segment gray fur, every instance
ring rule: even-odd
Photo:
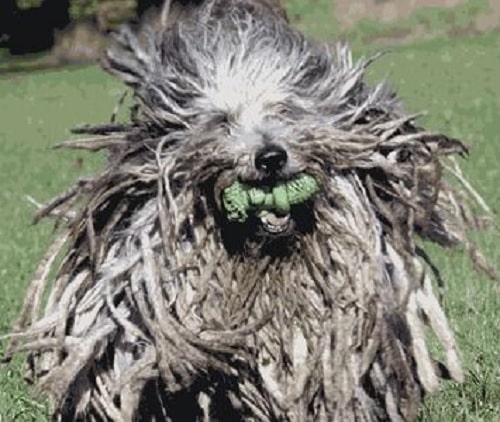
[[[479,256],[466,234],[466,205],[442,178],[442,159],[467,151],[459,141],[424,131],[403,110],[393,92],[384,83],[370,87],[362,79],[369,60],[353,61],[347,46],[328,47],[307,41],[264,1],[211,0],[162,33],[150,33],[138,38],[125,28],[117,38],[119,48],[108,52],[105,67],[133,88],[136,100],[130,123],[82,128],[93,137],[83,141],[69,141],[64,146],[109,151],[109,164],[100,175],[82,182],[44,207],[36,218],[50,215],[67,220],[64,229],[41,264],[28,294],[8,355],[28,350],[37,384],[51,395],[55,418],[95,420],[145,420],[362,421],[415,419],[423,394],[435,390],[442,375],[461,381],[463,376],[453,335],[435,295],[425,253],[414,244],[416,234],[445,246],[464,245]],[[268,236],[254,223],[229,224],[220,205],[220,193],[235,180],[260,184],[264,179],[254,164],[255,153],[268,144],[281,145],[290,160],[277,176],[285,180],[302,171],[315,176],[322,190],[307,208],[295,215],[295,231],[278,239]],[[439,367],[426,347],[426,323],[435,332],[447,360]],[[69,248],[51,286],[47,287],[49,269],[66,244]],[[41,296],[47,288],[51,294],[40,317]]]

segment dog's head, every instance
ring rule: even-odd
[[[375,124],[380,116],[401,117],[399,106],[390,90],[383,84],[370,88],[361,80],[368,61],[352,62],[350,51],[344,45],[333,48],[313,44],[292,28],[282,16],[267,8],[260,8],[249,2],[207,2],[207,6],[170,27],[159,39],[152,35],[142,44],[127,29],[117,38],[123,49],[110,51],[107,56],[107,67],[134,88],[139,104],[135,122],[150,136],[160,140],[156,158],[168,171],[172,191],[195,190],[194,196],[209,196],[219,223],[248,236],[281,237],[312,229],[314,225],[314,206],[316,198],[332,188],[326,181],[352,167],[351,158],[363,156],[362,139],[367,147],[374,145],[374,138],[363,134],[360,128]],[[206,7],[225,7],[224,13],[207,12]]]
[[[150,171],[160,178],[160,194],[164,196],[167,211],[181,238],[190,238],[181,228],[209,224],[230,236],[233,244],[244,245],[247,239],[285,239],[316,230],[318,220],[332,219],[329,209],[347,207],[347,202],[365,201],[374,212],[373,217],[391,233],[395,230],[410,233],[414,230],[442,244],[455,244],[463,237],[456,225],[448,224],[450,214],[448,205],[437,206],[441,173],[439,155],[465,152],[461,143],[441,135],[430,134],[415,126],[412,117],[405,114],[397,98],[385,82],[371,86],[364,82],[364,73],[371,60],[353,61],[350,51],[344,44],[332,47],[308,41],[264,1],[208,1],[161,33],[145,33],[138,38],[127,28],[116,37],[120,48],[107,52],[105,67],[133,88],[136,99],[131,126],[121,127],[126,133],[126,142],[118,143],[116,151],[121,160],[116,167],[124,168],[123,163],[137,165],[151,164]],[[350,230],[358,224],[352,221],[340,231]],[[410,238],[405,234],[404,242],[410,244]]]

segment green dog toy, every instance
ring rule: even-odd
[[[268,211],[273,211],[281,215],[289,214],[291,206],[302,203],[310,199],[319,189],[317,181],[310,175],[303,173],[294,179],[277,185],[267,192],[260,188],[248,186],[237,181],[233,183],[223,191],[222,197],[222,201],[228,220],[234,222],[245,222],[248,217],[249,210]]]

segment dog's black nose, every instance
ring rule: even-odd
[[[282,148],[276,145],[272,145],[264,148],[259,151],[256,155],[255,160],[255,164],[256,168],[263,171],[267,173],[275,173],[282,169],[285,165],[287,161],[287,155],[286,151]]]

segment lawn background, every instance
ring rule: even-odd
[[[68,138],[68,129],[82,123],[94,123],[108,121],[114,107],[123,92],[123,87],[95,66],[30,73],[6,74],[0,78],[0,333],[6,333],[22,304],[23,294],[37,263],[51,239],[52,224],[45,221],[34,227],[29,223],[35,208],[26,201],[27,194],[43,203],[72,183],[77,177],[92,173],[102,165],[103,157],[51,149],[56,142]],[[499,244],[500,172],[500,32],[494,31],[478,34],[465,32],[459,36],[451,36],[449,31],[440,33],[428,40],[416,39],[409,44],[396,46],[370,69],[369,80],[376,80],[387,76],[412,112],[425,110],[429,114],[420,122],[430,129],[440,131],[465,140],[471,148],[471,157],[461,163],[473,184],[495,213],[493,228],[476,236],[479,244],[497,268],[500,260]],[[463,385],[443,384],[441,391],[427,400],[422,412],[422,419],[428,421],[500,421],[500,307],[498,283],[475,273],[463,251],[441,251],[431,247],[430,252],[440,267],[447,286],[445,305],[462,351],[467,377]],[[22,361],[18,359],[11,366],[0,368],[0,421],[48,421],[46,403],[42,395],[26,387],[22,381]],[[300,0],[288,2],[292,17],[302,29],[316,37],[330,39],[339,31],[334,21],[329,28],[325,8],[330,3],[318,0],[308,10]],[[365,21],[341,35],[353,42],[356,55],[365,54],[381,48],[381,44],[366,44],[365,40],[395,29]],[[423,11],[431,28],[439,27],[440,19],[450,26],[449,13],[432,20],[432,12]],[[416,16],[398,24],[398,28],[410,27],[424,18]],[[463,29],[467,27],[464,17],[459,23]]]

